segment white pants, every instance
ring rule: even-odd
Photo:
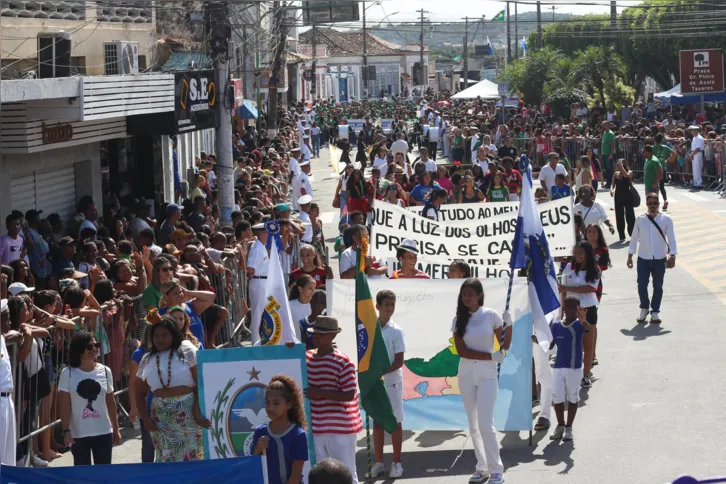
[[[402,423],[404,419],[403,404],[402,394],[403,392],[403,383],[392,384],[387,382],[385,382],[386,388],[393,411],[398,423]]]
[[[469,429],[477,461],[477,470],[492,473],[503,473],[503,465],[500,457],[499,444],[494,426],[493,416],[498,390],[498,381],[496,375],[496,366],[492,375],[491,369],[492,361],[471,360],[462,358],[459,365],[459,387],[469,423]]]
[[[553,399],[555,404],[560,404],[566,401],[573,404],[577,404],[580,399],[579,397],[581,382],[583,375],[583,367],[575,369],[567,368],[555,368],[553,374]]]
[[[353,484],[358,484],[355,459],[357,434],[314,434],[314,444],[316,457],[316,461],[319,462],[328,458],[333,458],[343,463],[350,470],[353,477]]]
[[[261,318],[265,304],[265,299],[266,279],[260,279],[252,278],[249,282],[249,303],[252,319],[250,327],[252,333],[251,338],[253,344],[260,340],[259,329]]]
[[[16,422],[15,411],[12,396],[8,397],[0,397],[0,464],[11,466],[16,466]]]
[[[693,186],[702,186],[703,184],[702,176],[703,160],[703,154],[699,153],[694,155],[692,163],[693,177]]]
[[[449,157],[450,153],[450,141],[448,137],[449,136],[444,136],[443,141],[443,147],[444,155],[445,157]]]
[[[534,359],[536,380],[541,385],[540,398],[540,409],[539,416],[550,420],[553,393],[552,384],[552,370],[549,361],[549,355],[538,343],[533,343],[533,355]]]

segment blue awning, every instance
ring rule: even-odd
[[[244,100],[242,105],[235,110],[235,114],[239,115],[242,119],[257,119],[258,115],[258,111],[256,107],[251,100]]]

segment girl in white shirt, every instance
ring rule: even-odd
[[[303,341],[303,337],[301,334],[301,328],[300,321],[311,315],[311,307],[310,303],[317,286],[315,279],[311,276],[307,274],[303,274],[295,280],[289,294],[289,305],[293,324],[298,341]]]
[[[114,395],[113,377],[109,368],[96,362],[99,352],[100,345],[92,333],[82,330],[74,335],[69,347],[68,366],[61,373],[58,384],[60,413],[65,445],[72,445],[71,449],[74,459],[74,465],[91,465],[93,455],[93,465],[111,464],[113,445],[121,442]]]
[[[469,480],[470,483],[480,483],[487,479],[490,484],[501,484],[503,480],[503,466],[500,456],[499,445],[494,427],[494,407],[498,391],[497,362],[504,360],[501,352],[494,353],[494,337],[501,341],[503,321],[507,323],[507,328],[502,345],[502,349],[508,349],[511,341],[511,317],[507,311],[501,316],[497,311],[484,307],[484,294],[481,282],[475,278],[469,278],[462,284],[458,299],[457,312],[452,324],[452,329],[456,350],[461,358],[458,371],[460,392],[464,403],[477,462],[476,471]]]
[[[203,459],[202,428],[210,428],[210,422],[201,415],[198,404],[196,355],[197,349],[191,342],[185,340],[174,319],[167,316],[153,326],[151,330],[151,346],[139,365],[136,383],[136,406],[144,425],[151,433],[156,455],[155,462],[176,462]],[[150,414],[147,410],[146,396],[150,389],[153,393]]]
[[[587,241],[579,241],[573,249],[573,261],[565,267],[559,289],[563,306],[565,298],[569,296],[577,297],[580,301],[580,306],[587,310],[587,322],[596,326],[598,318],[597,308],[598,304],[596,293],[600,281],[601,273],[596,261],[592,245]],[[582,387],[591,388],[590,373],[594,356],[594,331],[585,332],[583,343],[584,350]]]

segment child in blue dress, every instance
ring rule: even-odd
[[[274,375],[265,390],[265,409],[270,421],[257,427],[254,432],[252,446],[255,455],[266,454],[268,477],[269,484],[300,484],[302,480],[303,467],[308,458],[307,427],[304,409],[302,392],[294,380],[287,375]]]

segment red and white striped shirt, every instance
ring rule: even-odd
[[[407,276],[400,270],[395,270],[389,278],[390,279],[414,278],[421,279],[430,279],[430,276],[423,271],[417,270],[417,273],[413,276]]]
[[[333,353],[319,358],[314,358],[315,350],[307,351],[307,361],[308,385],[322,389],[342,392],[357,391],[354,400],[347,402],[342,402],[325,399],[318,399],[310,400],[313,434],[356,434],[362,430],[362,421],[359,408],[357,386],[357,374],[355,366],[348,356],[336,349]]]

